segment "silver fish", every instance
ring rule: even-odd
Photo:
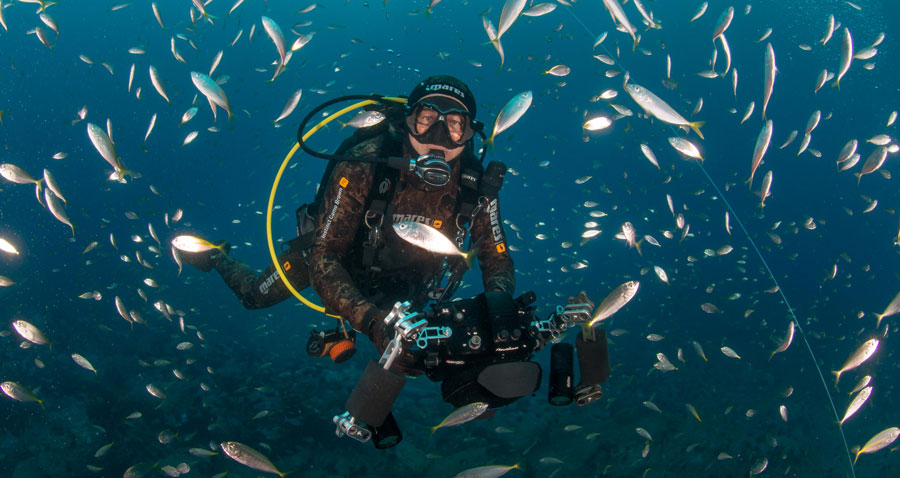
[[[44,192],[45,203],[53,215],[61,222],[67,225],[71,228],[73,237],[73,239],[75,234],[74,227],[66,214],[64,207],[55,194],[50,189],[46,189]]]
[[[717,22],[713,35],[712,39],[713,41],[727,30],[730,25],[734,16],[734,6],[729,6],[720,16]]]
[[[758,166],[762,163],[762,159],[768,148],[770,143],[773,130],[773,124],[772,120],[767,120],[759,134],[755,146],[752,160],[750,177],[748,181],[752,188],[753,179]]]
[[[216,117],[216,105],[226,110],[229,118],[233,117],[232,116],[228,99],[223,89],[214,81],[209,76],[192,70],[191,75],[192,82],[201,93],[207,97],[214,115],[214,120]]]
[[[818,125],[820,121],[821,117],[821,110],[817,110],[812,113],[809,119],[805,130],[805,134],[810,134]]]
[[[286,57],[286,44],[284,36],[280,27],[275,21],[268,17],[262,15],[262,23],[265,30],[275,45],[280,57],[279,68],[284,66]]]
[[[879,340],[874,338],[867,341],[857,348],[840,369],[832,372],[836,378],[836,386],[839,381],[840,376],[842,373],[855,368],[859,366],[871,357],[875,352],[879,344]]]
[[[835,19],[833,15],[829,15],[827,27],[822,39],[818,40],[824,47],[831,38],[833,34],[835,26]]]
[[[513,24],[526,5],[527,1],[525,0],[506,0],[502,9],[498,25],[497,40],[499,40],[502,36]]]
[[[0,384],[0,390],[9,397],[15,400],[23,402],[37,402],[43,407],[43,402],[39,399],[31,392],[23,386],[15,382],[6,381],[1,383]]]
[[[789,325],[787,334],[779,347],[770,354],[769,361],[776,354],[786,351],[791,344],[794,336],[795,328],[795,324],[792,320]]]
[[[97,374],[96,370],[90,362],[85,358],[79,354],[75,353],[70,356],[78,365],[87,370],[89,370]]]
[[[87,132],[92,143],[96,149],[101,155],[114,169],[114,173],[120,182],[125,182],[124,177],[129,175],[135,178],[135,173],[127,169],[121,161],[116,152],[115,146],[110,139],[106,131],[94,124],[89,122],[87,126]]]
[[[856,413],[869,398],[873,389],[872,385],[867,387],[863,388],[851,402],[844,414],[843,418],[839,421],[839,426],[842,426],[844,422]]]
[[[435,253],[445,255],[457,255],[465,259],[468,264],[476,250],[465,252],[460,251],[455,242],[433,227],[422,223],[406,221],[404,222],[398,222],[393,224],[393,229],[398,236],[405,241],[416,246]]]
[[[690,21],[691,22],[692,22],[704,15],[707,10],[708,6],[708,2],[704,1],[704,2],[700,4],[700,5],[692,17]]]
[[[11,163],[0,164],[0,176],[9,181],[18,184],[24,184],[39,183],[39,181],[34,179],[29,173],[22,168]]]
[[[765,68],[764,91],[764,100],[762,110],[762,117],[765,121],[765,116],[768,103],[771,97],[774,85],[777,69],[775,61],[775,57],[774,50],[771,43],[767,43],[765,57]]]
[[[704,138],[699,128],[705,123],[701,122],[690,122],[687,120],[664,101],[649,90],[641,86],[634,83],[625,84],[625,89],[635,102],[637,103],[649,114],[664,122],[675,125],[689,127],[695,131],[702,140]]]
[[[273,124],[285,118],[291,114],[294,110],[298,104],[302,94],[302,88],[291,95],[277,119],[274,120]]]
[[[32,324],[24,320],[19,319],[12,322],[12,325],[15,331],[24,339],[36,345],[48,345],[52,347],[52,343],[47,338],[42,331]]]
[[[824,68],[819,74],[816,81],[816,85],[813,93],[817,93],[826,82],[827,81],[829,72]]]
[[[853,464],[855,464],[860,454],[867,453],[873,453],[886,447],[893,443],[900,435],[900,428],[894,427],[890,427],[880,432],[871,438],[866,444],[862,446],[856,454]]]
[[[849,392],[850,396],[851,395],[859,391],[863,388],[867,386],[868,386],[871,381],[872,377],[871,375],[867,375],[860,379],[860,380],[854,388],[854,389]]]
[[[439,424],[431,428],[431,432],[433,433],[440,428],[459,425],[473,420],[483,414],[488,408],[488,404],[484,402],[475,402],[458,408],[451,413]]]
[[[278,470],[272,462],[260,452],[242,443],[229,441],[220,443],[220,447],[226,455],[241,464],[253,469],[264,472],[277,474],[282,478],[285,474]]]
[[[839,89],[840,81],[849,69],[851,63],[853,59],[853,44],[851,35],[848,29],[845,26],[842,39],[842,47],[840,65],[836,79],[832,86]]]
[[[876,328],[880,328],[880,323],[884,317],[892,316],[900,312],[900,291],[895,296],[890,302],[881,314],[876,314],[877,321]]]
[[[167,95],[161,79],[157,70],[153,65],[149,65],[149,73],[151,82],[158,93],[169,103],[171,103]]]
[[[517,122],[525,113],[531,105],[533,97],[531,90],[518,94],[510,100],[507,103],[496,117],[492,134],[486,141],[487,145],[492,145],[494,137],[507,129]]]
[[[684,155],[693,158],[703,161],[704,159],[698,148],[694,144],[689,141],[679,137],[669,137],[668,140],[671,146]]]
[[[195,116],[198,111],[198,107],[192,107],[185,111],[185,112],[182,117],[179,127],[188,122]]]
[[[661,170],[657,159],[655,155],[648,145],[641,143],[640,147],[645,157],[656,167]]]
[[[158,114],[154,113],[151,118],[148,128],[145,134],[144,142],[146,142],[153,130],[157,117],[157,115]]]
[[[386,117],[381,111],[361,111],[348,122],[344,125],[354,128],[364,128],[376,125],[382,122]]]
[[[461,472],[454,476],[454,478],[497,478],[505,474],[511,470],[521,468],[516,464],[511,466],[499,465],[489,465],[468,469]]]
[[[887,156],[887,148],[883,146],[880,146],[868,156],[860,172],[856,174],[859,183],[861,176],[874,172],[881,168]]]
[[[622,7],[617,0],[602,0],[605,6],[615,21],[617,21],[632,38],[636,48],[639,40],[636,36],[636,29],[630,22]]]
[[[637,293],[639,286],[639,281],[629,281],[622,284],[612,291],[600,304],[595,310],[592,319],[589,324],[591,326],[603,321],[614,314],[630,301]]]
[[[771,170],[769,170],[765,174],[761,188],[758,195],[760,196],[760,209],[764,208],[764,203],[767,197],[771,195],[770,191],[773,178],[773,174]]]
[[[784,142],[779,148],[779,149],[783,149],[789,145],[795,140],[798,135],[798,130],[792,130],[788,137]]]

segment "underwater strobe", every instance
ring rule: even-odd
[[[585,324],[590,320],[594,306],[593,302],[588,299],[585,293],[581,292],[578,296],[570,298],[567,307],[558,306],[556,312],[547,320],[534,323],[538,329],[549,332],[554,341],[559,340],[562,332],[571,324],[582,323],[581,329],[577,336],[574,348],[570,343],[554,343],[551,349],[551,358],[548,399],[550,404],[558,406],[570,405],[574,400],[578,406],[583,406],[602,398],[601,384],[608,380],[610,374],[608,344],[604,330],[594,328]],[[574,385],[574,356],[573,349],[577,351],[580,379],[579,385]]]
[[[362,442],[373,440],[375,447],[381,449],[392,447],[402,440],[402,434],[390,410],[406,382],[406,376],[391,369],[393,362],[403,351],[405,344],[415,342],[418,347],[425,349],[429,341],[449,335],[450,331],[443,327],[427,327],[427,322],[418,312],[408,313],[411,305],[409,301],[396,303],[384,320],[385,324],[394,328],[395,334],[378,361],[370,360],[365,370],[345,404],[347,412],[333,417],[337,436],[348,436]]]

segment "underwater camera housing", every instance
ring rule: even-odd
[[[434,305],[425,313],[429,326],[451,331],[451,333],[435,338],[423,352],[422,363],[426,375],[433,381],[441,381],[443,399],[457,407],[477,401],[483,401],[493,408],[508,404],[521,397],[535,392],[540,387],[541,369],[537,363],[529,361],[535,351],[541,348],[545,341],[533,326],[535,293],[529,292],[516,299],[504,292],[486,292],[472,298]]]

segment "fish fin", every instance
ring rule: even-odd
[[[700,129],[701,127],[705,125],[705,121],[697,121],[695,122],[690,122],[689,124],[690,126],[696,133],[701,139],[705,139]]]
[[[831,372],[834,376],[835,374],[836,379],[835,386],[837,387],[841,373],[843,372],[841,371],[833,371]]]
[[[861,179],[862,173],[855,173],[853,174],[857,176],[857,183],[859,186]]]
[[[882,315],[884,314],[876,314],[877,321],[876,326],[876,328],[880,328],[880,324],[884,316]]]
[[[492,134],[485,142],[484,144],[488,147],[490,152],[493,152],[494,148],[494,134]]]
[[[635,244],[636,249],[640,256],[642,256],[641,245],[641,243],[645,240],[643,239],[639,239]]]

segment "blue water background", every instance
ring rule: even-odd
[[[111,12],[111,2],[64,2],[47,10],[62,29],[52,52],[25,31],[41,24],[32,5],[14,4],[3,10],[10,32],[0,32],[1,159],[35,174],[50,168],[66,195],[76,237],[35,201],[31,186],[2,183],[0,234],[18,246],[22,255],[0,257],[0,273],[19,282],[0,291],[0,316],[8,322],[21,317],[44,329],[55,346],[20,349],[14,334],[0,340],[1,377],[31,387],[47,406],[1,400],[0,468],[26,476],[87,476],[87,463],[105,468],[96,476],[117,476],[134,463],[191,464],[193,475],[257,476],[225,457],[195,458],[186,449],[233,439],[262,449],[281,469],[308,476],[417,474],[442,477],[488,463],[521,464],[520,477],[578,473],[593,476],[717,476],[745,474],[758,459],[768,458],[768,473],[791,476],[850,476],[846,454],[817,366],[843,415],[852,385],[865,374],[874,375],[872,399],[843,427],[851,447],[900,422],[895,406],[896,360],[890,333],[869,363],[843,376],[837,392],[830,374],[875,330],[875,317],[897,292],[897,187],[877,173],[860,178],[836,171],[834,160],[847,139],[860,139],[861,165],[874,147],[863,140],[883,132],[897,137],[897,127],[883,127],[891,111],[899,108],[897,46],[889,2],[858,2],[861,12],[842,2],[753,2],[749,16],[740,3],[727,35],[739,77],[737,100],[728,79],[705,79],[694,74],[708,68],[714,24],[729,2],[712,2],[703,18],[688,24],[697,4],[671,1],[644,2],[664,28],[643,33],[638,53],[599,3],[583,1],[539,18],[521,17],[502,38],[506,59],[503,69],[481,26],[482,13],[497,24],[502,2],[442,2],[427,16],[424,2],[326,2],[308,14],[295,14],[305,3],[247,1],[228,17],[229,1],[209,4],[215,23],[190,23],[188,2],[158,2],[166,29],[160,29],[146,1]],[[164,241],[183,231],[232,242],[234,256],[260,269],[268,265],[264,211],[278,165],[295,141],[298,120],[320,102],[345,94],[407,94],[417,80],[432,74],[454,74],[471,86],[488,131],[503,104],[520,91],[534,91],[534,104],[516,125],[498,136],[490,157],[511,167],[500,196],[518,274],[517,291],[536,290],[542,315],[583,289],[596,301],[627,279],[642,282],[637,297],[605,326],[628,331],[610,340],[613,372],[602,401],[584,408],[548,406],[545,387],[489,419],[430,435],[428,429],[452,410],[440,400],[439,387],[423,378],[409,383],[394,410],[406,439],[389,452],[334,436],[331,423],[375,349],[363,339],[355,359],[341,365],[308,358],[302,348],[312,327],[331,323],[293,300],[263,311],[245,311],[218,277],[188,268],[180,275],[168,255],[147,252],[149,221]],[[604,102],[587,101],[609,87],[620,91],[614,102],[642,112],[593,54],[618,52],[633,81],[648,87],[685,116],[702,97],[704,166],[725,197],[716,192],[696,163],[682,160],[665,138],[686,133],[639,116],[618,119],[608,131],[584,134],[584,117],[615,112]],[[767,113],[775,125],[771,145],[753,185],[773,169],[773,190],[762,213],[746,185],[754,143],[761,126],[764,43],[774,46],[779,73]],[[294,237],[293,208],[311,198],[325,162],[298,154],[281,183],[272,220],[276,242]],[[840,31],[823,47],[818,44],[830,13],[851,30],[858,50],[886,32],[870,72],[856,59],[841,84],[812,93],[818,71],[839,68]],[[225,54],[214,76],[230,75],[224,86],[235,118],[214,120],[201,95],[195,119],[177,126],[197,93],[188,73],[207,70],[219,49]],[[87,138],[86,121],[104,127],[109,117],[121,160],[144,177],[126,185],[106,181],[108,167]],[[297,31],[316,34],[274,82],[269,82],[277,52],[260,25],[261,14],[276,20],[292,43],[291,24],[310,20]],[[735,219],[743,221],[782,288],[818,361],[814,364],[799,332],[790,349],[768,361],[792,317],[751,245]],[[823,156],[795,155],[800,139],[780,151],[789,130],[802,129],[816,108],[824,115],[809,144]],[[858,476],[883,476],[898,465],[896,452],[885,450],[859,458]],[[644,243],[641,255],[614,237],[626,220],[662,242],[660,249]],[[151,307],[160,299],[185,312],[185,323],[202,331],[205,341],[167,321]],[[116,314],[114,296],[141,312],[150,325],[132,327]],[[332,149],[348,133],[333,126],[311,140],[316,149]],[[295,90],[304,89],[298,110],[276,127],[271,124]],[[151,63],[159,69],[172,105],[155,93],[146,72]],[[684,242],[666,204],[668,193],[691,228]],[[651,368],[661,351],[680,369],[665,374]],[[580,245],[585,221],[597,221],[603,234]],[[99,376],[77,367],[68,355],[78,352],[94,363]],[[658,156],[662,172],[643,159],[639,145],[646,142]],[[633,431],[639,425],[654,435],[647,458],[640,457],[645,441]],[[145,392],[147,382],[163,386],[169,397],[164,403]],[[174,40],[187,65],[174,60],[169,39],[180,32],[193,41]],[[479,274],[473,271],[460,297],[481,291]],[[672,56],[673,91],[663,86],[666,53]],[[542,74],[557,63],[573,69],[564,79]],[[180,207],[185,220],[172,230],[162,223]],[[165,428],[179,433],[174,442],[160,445],[156,435]],[[725,199],[734,207],[730,237],[724,228]],[[704,258],[704,250],[733,245],[730,255]],[[133,261],[137,249],[156,266],[151,271]],[[668,271],[670,286],[655,279],[653,265]],[[750,100],[757,108],[747,123],[738,123]],[[95,449],[115,441],[107,457],[93,458]],[[76,297],[94,289],[103,293],[101,302]],[[718,351],[727,344],[743,357],[735,361]],[[694,354],[691,339],[702,344],[709,363]],[[158,123],[145,145],[143,137],[154,112]],[[602,30],[610,33],[602,48],[590,48]],[[136,64],[132,93],[126,92],[130,64]],[[87,120],[73,125],[76,112],[86,104]],[[94,239],[102,246],[82,257],[81,250]],[[190,380],[175,380],[170,368],[184,369]],[[200,131],[194,143],[180,146],[189,131]],[[714,303],[722,313],[705,314],[702,303]],[[624,8],[635,25],[640,17],[630,3]],[[659,405],[662,415],[640,405],[646,399]],[[174,348],[185,339],[196,344],[189,352]],[[153,290],[141,282],[149,276],[163,286]],[[777,222],[781,245],[767,236]],[[880,204],[869,214],[863,194]],[[687,412],[685,402],[697,408],[702,423]],[[644,339],[649,332],[666,336],[660,343]],[[816,230],[802,227],[807,217],[816,218]],[[788,407],[789,421],[779,418],[779,404]],[[591,209],[609,214],[599,219],[587,216]],[[162,358],[173,366],[144,366]],[[145,55],[128,54],[131,47],[144,47]],[[894,172],[896,154],[882,168]],[[771,26],[769,40],[755,42]],[[541,463],[548,455],[564,464]],[[547,371],[547,352],[537,357]]]

